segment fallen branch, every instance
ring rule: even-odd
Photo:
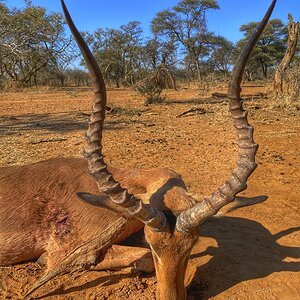
[[[227,96],[227,94],[225,93],[215,92],[210,95],[214,98],[226,98]]]
[[[192,108],[188,110],[183,112],[175,117],[178,118],[179,118],[183,116],[189,115],[189,116],[198,114],[202,115],[200,114],[213,113],[210,111],[208,111],[202,108]]]
[[[65,141],[68,139],[66,138],[59,138],[55,139],[52,139],[42,140],[31,142],[29,143],[33,145],[42,143],[53,142],[60,142]]]

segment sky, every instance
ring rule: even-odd
[[[155,16],[157,12],[170,8],[177,4],[179,0],[83,0],[65,0],[67,6],[76,25],[80,31],[88,31],[92,32],[98,28],[116,28],[131,21],[140,21],[143,29],[146,36],[150,34],[150,22]],[[241,38],[242,34],[239,30],[240,26],[251,21],[260,21],[272,0],[217,0],[220,10],[209,11],[207,15],[208,23],[208,29],[216,33],[225,37],[234,43]],[[280,18],[284,23],[288,23],[287,18],[288,13],[292,13],[295,21],[300,21],[300,0],[277,0],[277,5],[271,18]],[[60,0],[32,0],[33,4],[45,7],[49,10],[62,12],[60,2]],[[24,0],[6,0],[6,5],[20,8],[25,6]]]

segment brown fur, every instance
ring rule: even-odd
[[[158,284],[156,292],[156,298],[162,300],[179,300],[186,299],[186,290],[184,284],[184,280],[190,253],[197,240],[199,235],[198,228],[196,228],[188,234],[183,234],[175,230],[173,233],[172,231],[159,233],[153,231],[147,227],[145,227],[145,233],[147,242],[150,244],[154,262]]]
[[[91,173],[97,178],[100,189],[106,192],[115,206],[120,206],[120,213],[123,208],[120,203],[127,207],[127,213],[140,219],[145,223],[145,234],[152,251],[158,283],[157,298],[161,300],[186,300],[184,280],[189,255],[198,237],[198,225],[208,217],[213,215],[223,206],[234,199],[235,195],[246,187],[246,181],[256,167],[255,158],[257,147],[253,140],[253,129],[247,121],[247,115],[242,108],[240,96],[240,84],[247,59],[269,18],[276,2],[274,0],[255,34],[246,45],[233,70],[232,79],[229,83],[229,106],[237,132],[238,142],[240,149],[237,167],[227,181],[205,201],[196,205],[186,192],[184,183],[176,173],[165,169],[156,169],[146,170],[109,168],[108,173],[102,154],[100,145],[105,115],[106,96],[104,82],[98,65],[71,19],[66,7],[62,0],[63,9],[70,28],[83,54],[91,76],[95,93],[93,109],[86,137],[87,145],[85,152]],[[98,205],[101,199],[97,202],[98,189],[95,181],[88,174],[86,162],[82,159],[70,158],[58,158],[27,166],[1,169],[0,186],[0,265],[6,265],[47,256],[46,265],[50,271],[28,291],[28,295],[61,271],[60,264],[63,260],[72,266],[74,261],[83,265],[95,262],[106,253],[98,253],[99,237],[107,247],[122,240],[143,227],[139,221],[118,222],[121,218],[120,214],[98,207],[94,207],[79,201],[76,196],[76,192],[84,192],[95,197],[89,203]],[[105,255],[114,257],[114,251],[122,254],[122,250],[111,248]],[[98,238],[92,247],[80,247],[89,241],[93,241]],[[130,256],[126,262],[130,264],[134,262]],[[151,205],[141,205],[140,200]],[[116,222],[120,228],[114,228]],[[135,200],[128,193],[135,195]]]
[[[94,180],[89,174],[85,160],[78,158],[56,158],[29,165],[0,168],[0,265],[5,266],[30,260],[36,260],[42,255],[47,257],[46,266],[48,270],[59,263],[67,254],[80,245],[96,237],[108,227],[113,226],[114,222],[120,218],[118,214],[100,207],[94,207],[81,201],[77,198],[76,193],[82,191],[94,194],[100,194],[97,186]],[[165,210],[179,211],[193,204],[185,190],[184,183],[176,173],[166,169],[139,170],[135,169],[119,169],[111,167],[110,170],[118,181],[133,194],[140,196],[143,201]],[[113,243],[117,243],[125,239],[134,232],[139,230],[144,226],[138,220],[129,221],[122,233]]]

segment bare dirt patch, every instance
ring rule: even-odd
[[[188,282],[192,281],[188,291],[190,299],[300,299],[300,233],[299,195],[300,191],[300,113],[296,111],[270,110],[267,99],[256,96],[265,94],[265,87],[246,86],[243,91],[247,98],[245,105],[249,111],[249,118],[255,129],[255,139],[260,145],[257,159],[259,167],[249,181],[248,190],[242,193],[235,203],[224,209],[219,216],[211,219],[201,226],[201,236],[191,255],[187,277]],[[196,90],[167,91],[167,104],[144,107],[142,99],[134,92],[129,90],[108,90],[109,106],[115,110],[107,114],[104,136],[104,152],[109,163],[121,167],[133,166],[144,168],[159,166],[171,168],[181,174],[191,191],[200,198],[208,194],[226,179],[234,165],[236,154],[233,130],[227,110],[226,100],[199,96]],[[1,142],[0,161],[2,166],[26,164],[58,156],[81,156],[83,135],[91,105],[91,92],[84,90],[65,90],[52,92],[29,91],[25,93],[0,94],[0,136]],[[36,293],[43,299],[154,299],[156,280],[154,275],[132,274],[129,269],[118,272],[90,272],[69,274],[56,278]],[[29,263],[1,269],[0,299],[21,299],[24,288],[33,283],[43,272],[35,263]],[[215,91],[225,93],[223,87]]]

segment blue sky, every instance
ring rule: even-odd
[[[117,28],[122,25],[134,20],[140,21],[146,35],[150,32],[150,23],[157,12],[172,7],[180,1],[174,0],[87,0],[82,1],[78,0],[65,0],[65,1],[76,24],[80,31],[93,31],[98,28]],[[239,30],[240,25],[245,24],[251,21],[260,21],[271,1],[272,0],[217,0],[221,9],[208,13],[208,28],[216,33],[224,36],[228,39],[234,42],[243,37]],[[292,12],[295,21],[300,21],[300,0],[277,0],[277,5],[271,18],[280,18],[287,24],[287,13]],[[51,11],[61,11],[60,0],[32,0],[33,4],[45,7]],[[25,5],[23,0],[7,0],[5,3],[9,6],[23,7]]]

